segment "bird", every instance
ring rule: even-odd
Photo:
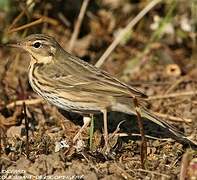
[[[103,70],[98,68],[91,64],[82,60],[77,57],[72,55],[63,49],[57,41],[53,37],[43,34],[32,34],[17,42],[8,44],[8,46],[23,49],[28,53],[31,58],[28,73],[29,82],[33,90],[47,101],[59,108],[71,112],[75,112],[86,115],[89,114],[102,113],[104,122],[104,135],[105,145],[108,146],[107,112],[116,111],[132,115],[136,115],[135,106],[133,100],[134,98],[139,102],[140,110],[140,115],[144,118],[148,119],[153,122],[166,129],[172,134],[175,139],[191,146],[197,147],[196,143],[188,138],[174,127],[165,121],[159,118],[143,106],[143,103],[147,97],[143,92],[119,80]],[[90,119],[82,127],[76,135],[73,140],[76,141],[83,129],[88,126]]]

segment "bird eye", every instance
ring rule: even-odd
[[[41,43],[39,42],[35,42],[33,45],[34,48],[40,48],[41,47]]]

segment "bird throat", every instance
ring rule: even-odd
[[[39,56],[38,54],[36,58],[34,55],[31,55],[31,57],[30,66],[34,64],[47,64],[52,62],[53,56],[52,55],[43,57],[44,56]]]

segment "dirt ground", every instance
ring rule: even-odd
[[[139,130],[135,116],[131,116],[123,113],[113,112],[108,113],[108,121],[109,131],[112,136],[110,143],[112,150],[108,156],[103,153],[105,149],[102,133],[103,128],[102,115],[98,114],[94,116],[92,123],[93,128],[88,127],[76,144],[72,145],[72,139],[83,124],[83,117],[75,113],[60,110],[44,101],[32,90],[28,82],[28,67],[30,60],[28,55],[24,52],[8,48],[3,45],[0,49],[0,128],[1,136],[0,179],[78,179],[93,180],[100,179],[104,180],[135,179],[197,179],[197,151],[173,139],[170,133],[144,118],[144,126],[147,139],[147,158],[142,169],[140,157],[140,146],[141,142]],[[189,20],[193,18],[192,11],[193,4],[182,0],[182,4],[172,0],[167,3],[159,3],[136,25],[132,32],[127,34],[117,47],[105,61],[101,68],[129,84],[140,89],[151,98],[147,99],[146,107],[157,113],[158,117],[170,123],[192,140],[197,142],[197,60],[197,54],[195,40],[196,32],[192,30],[192,24]],[[69,48],[69,43],[81,6],[82,1],[67,1],[63,2],[39,1],[33,2],[33,7],[29,8],[24,2],[20,2],[16,9],[12,7],[19,1],[13,1],[9,6],[9,10],[1,10],[0,16],[1,22],[1,43],[3,44],[14,40],[21,39],[28,34],[37,33],[44,33],[55,37],[65,50]],[[147,6],[148,2],[103,0],[89,2],[79,35],[75,42],[72,54],[94,64],[114,40],[121,28],[125,27],[137,14],[142,9]],[[42,22],[20,30],[14,29],[37,20],[42,16],[46,16]],[[159,16],[163,27],[154,30]],[[94,131],[93,137],[90,136],[90,129]],[[186,28],[191,25],[191,30]]]

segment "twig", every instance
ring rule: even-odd
[[[147,156],[147,144],[145,136],[144,127],[143,125],[143,121],[141,117],[140,110],[138,102],[136,98],[133,99],[133,100],[135,107],[135,109],[137,117],[138,122],[138,126],[140,130],[141,138],[141,145],[140,149],[141,163],[143,169],[146,167],[144,166]]]
[[[23,9],[19,14],[19,15],[16,16],[11,24],[8,28],[8,32],[11,30],[22,17],[25,13],[26,15],[27,8],[31,6],[34,2],[35,1],[32,1],[24,8]]]
[[[182,96],[192,96],[197,94],[197,91],[189,91],[185,92],[182,92],[174,93],[163,95],[150,96],[148,99],[149,100],[154,100],[161,99],[172,98]]]
[[[166,178],[169,178],[170,180],[170,176],[165,174],[154,171],[152,171],[141,169],[135,169],[135,171],[145,172],[148,173],[162,176]]]
[[[9,33],[10,29],[12,29],[15,25],[22,17],[25,13],[25,9],[23,9],[23,11],[17,16],[15,18],[11,24],[8,28],[8,31]]]
[[[74,46],[74,44],[78,36],[80,29],[82,21],[84,17],[87,6],[88,6],[89,0],[84,0],[80,10],[80,12],[75,26],[74,31],[72,35],[71,39],[69,43],[69,46],[68,51],[71,52]]]
[[[141,137],[141,134],[133,133],[129,134],[131,133],[119,133],[115,134],[115,136],[120,137],[133,137],[138,136],[136,137]],[[155,140],[164,141],[174,141],[170,138],[160,138],[148,135],[145,135],[146,138]]]
[[[44,16],[39,19],[34,21],[21,26],[16,28],[14,28],[8,31],[8,33],[12,33],[15,32],[28,28],[39,24],[45,22],[52,24],[52,25],[58,25],[56,23],[54,24],[54,21],[51,21],[51,19],[49,19]]]
[[[163,93],[163,95],[166,95],[173,91],[180,83],[183,83],[181,82],[185,80],[187,76],[185,76],[181,78],[176,81],[174,82],[176,83],[174,83],[168,88],[166,92]],[[161,98],[158,102],[158,106],[160,106],[162,102],[162,100]]]
[[[100,58],[95,65],[96,67],[100,67],[104,62],[105,60],[117,46],[120,42],[126,33],[134,27],[142,18],[145,14],[149,12],[152,8],[158,4],[161,0],[153,0],[142,10],[141,10],[139,14],[133,19],[129,22],[129,23],[120,33],[111,44]]]
[[[186,79],[186,76],[185,76],[181,78],[176,81],[174,81],[176,82],[172,84],[165,93],[165,94],[169,94],[171,92],[181,83]]]
[[[26,153],[28,160],[29,158],[29,125],[26,109],[26,105],[24,101],[23,104],[24,116],[25,122],[26,136]]]
[[[121,121],[117,126],[116,129],[109,137],[109,139],[112,139],[115,135],[116,137],[116,135],[120,130],[120,125],[126,121],[127,120],[125,120]]]
[[[48,15],[34,14],[33,17],[37,19],[43,18],[45,22],[46,22],[52,25],[56,26],[60,23],[55,19],[47,16]]]
[[[16,28],[14,28],[8,31],[8,33],[12,33],[15,32],[28,28],[32,26],[34,26],[43,22],[43,18],[41,18],[39,19],[34,21],[21,26]]]
[[[191,157],[191,151],[186,151],[183,155],[181,162],[180,178],[180,180],[184,180],[188,178],[185,177],[187,177],[187,173],[188,169],[187,170],[189,163],[189,161]]]
[[[66,27],[70,27],[71,25],[71,24],[67,18],[63,15],[64,14],[60,12],[57,14],[59,18],[63,23]]]
[[[93,137],[95,129],[94,130],[95,126],[94,120],[95,121],[93,114],[90,115],[91,121],[89,131],[89,145],[91,152],[93,149]],[[84,116],[83,119],[85,118]]]
[[[6,106],[8,109],[11,108],[16,107],[14,106],[19,106],[23,105],[24,102],[26,105],[31,105],[38,104],[43,102],[43,99],[41,98],[37,98],[39,99],[34,99],[20,100],[16,101],[11,103]]]
[[[166,114],[159,113],[157,112],[153,112],[156,116],[167,119],[172,121],[181,122],[191,123],[192,121],[192,119],[186,118],[182,118],[173,116]]]

